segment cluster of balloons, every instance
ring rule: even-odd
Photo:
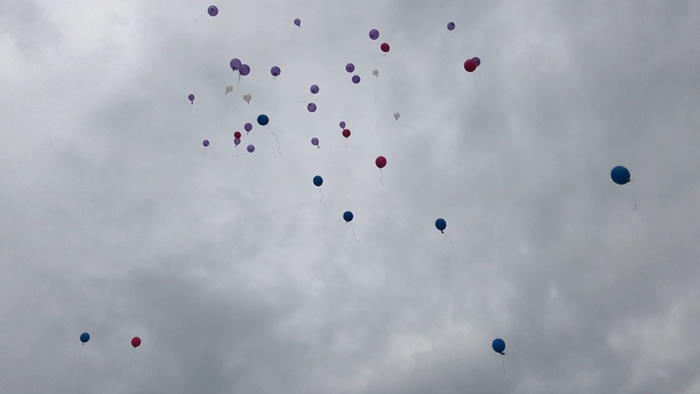
[[[137,336],[136,336],[131,339],[131,344],[133,348],[138,348],[141,344],[141,338]],[[90,339],[90,334],[86,332],[83,332],[80,336],[79,338],[83,345],[89,341]]]

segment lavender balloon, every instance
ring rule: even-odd
[[[281,69],[277,66],[273,66],[270,71],[273,77],[276,77],[280,75],[281,71]]]
[[[318,147],[319,146],[319,142],[318,138],[315,137],[311,139],[312,146],[313,145]]]
[[[312,102],[313,103],[309,103],[307,106],[308,111],[313,113],[314,112],[315,112],[317,108],[316,104]]]
[[[355,67],[352,63],[348,63],[345,67],[345,68],[348,73],[352,73],[355,69]]]
[[[246,123],[244,126],[244,130],[247,132],[250,132],[251,131],[253,127],[251,123]]]
[[[449,31],[453,31],[455,28],[455,24],[454,22],[450,22],[447,24],[447,28]]]
[[[218,15],[218,9],[216,6],[212,5],[213,6],[208,7],[208,11],[207,11],[209,15],[213,17],[217,15]]]
[[[339,124],[339,125],[341,129],[345,129],[346,127],[346,123],[343,121],[342,120]]]
[[[300,27],[301,23],[301,20],[298,18],[297,17],[294,21],[294,24],[298,27]]]
[[[206,140],[206,138],[203,142],[203,146],[206,147],[210,146],[209,145],[209,140]]]
[[[474,60],[477,65],[477,66],[481,66],[480,65],[481,62],[479,57],[475,57],[471,59]]]
[[[354,75],[352,78],[352,82],[356,84],[358,84],[359,83],[361,79],[359,75]]]
[[[235,138],[234,141],[235,146],[238,146],[240,144],[241,140],[239,138]]]
[[[255,150],[255,149],[254,145],[251,144],[246,147],[248,148],[246,148],[249,153],[253,153]]]
[[[372,29],[371,31],[370,29],[369,35],[370,39],[374,40],[378,39],[379,35],[379,33],[377,29]]]
[[[240,68],[239,66],[239,71],[242,76],[247,76],[250,72],[251,71],[249,65],[245,64],[241,64]]]
[[[233,58],[230,62],[230,66],[233,71],[239,70],[242,64],[239,58]]]
[[[320,90],[318,86],[314,84],[310,88],[310,92],[313,94],[317,94],[319,91]]]
[[[189,94],[188,97],[188,98],[191,102],[192,105],[194,100],[195,100],[195,96],[193,94]]]

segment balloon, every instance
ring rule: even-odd
[[[435,222],[435,227],[439,230],[444,233],[444,229],[445,230],[447,225],[445,220],[442,218],[438,218]]]
[[[346,123],[343,121],[342,120],[339,124],[340,128],[343,129],[346,127]]]
[[[205,140],[207,139],[203,140],[203,145],[204,147],[208,147],[209,145],[209,140]]]
[[[194,99],[195,101],[195,96],[193,94],[189,94],[188,97],[188,98],[191,102],[193,104]]]
[[[246,148],[249,153],[253,153],[255,150],[255,149],[254,145],[250,144]]]
[[[239,68],[239,71],[242,76],[247,76],[250,72],[250,66],[246,64],[241,64]]]
[[[307,106],[308,111],[313,113],[314,112],[315,112],[317,108],[316,104],[312,102],[313,103],[309,103]]]
[[[449,31],[453,31],[455,28],[455,24],[454,22],[450,22],[447,24],[447,28]]]
[[[504,355],[504,351],[506,347],[504,340],[500,338],[497,338],[493,340],[492,345],[493,350],[497,353]]]
[[[315,137],[311,139],[311,141],[312,145],[317,146],[319,145],[319,139]]]
[[[240,137],[242,136],[240,131],[236,131],[235,133],[234,131],[234,138],[238,139],[242,138]]]
[[[229,86],[231,85],[228,86],[224,89],[226,89],[226,94],[232,92],[233,90],[233,86]]]
[[[611,177],[614,182],[619,185],[623,185],[629,183],[631,175],[629,170],[623,166],[617,166],[612,169],[611,173]]]
[[[141,339],[137,336],[134,336],[131,341],[131,345],[135,348],[139,347],[141,343]]]
[[[361,79],[358,75],[354,75],[352,78],[352,82],[356,84],[358,84],[359,83]]]
[[[468,72],[473,72],[477,67],[476,61],[472,59],[469,59],[465,61],[464,65],[464,69]]]
[[[267,115],[263,114],[262,114],[257,117],[257,121],[259,125],[264,126],[268,124],[269,123],[269,119]]]
[[[374,40],[378,39],[379,35],[379,31],[376,29],[372,29],[369,31],[369,35],[370,39]]]
[[[234,138],[234,142],[235,146],[238,146],[239,145],[241,141],[240,138]]]
[[[83,344],[88,342],[90,338],[90,334],[86,332],[85,332],[80,335],[80,340]]]
[[[301,23],[301,20],[298,18],[297,17],[294,21],[294,24],[299,27],[300,27]]]
[[[355,69],[355,66],[351,63],[347,63],[349,64],[346,64],[345,68],[348,73],[352,73]]]
[[[387,163],[387,159],[383,156],[378,156],[375,161],[376,166],[380,169],[381,169],[385,167]]]
[[[270,71],[272,76],[276,77],[280,75],[281,71],[281,69],[277,66],[273,66]]]
[[[353,220],[354,216],[352,212],[350,211],[345,211],[343,215],[343,219],[347,222],[349,222]]]
[[[395,120],[398,120],[400,116],[400,113],[399,112],[395,112],[393,116],[394,116]]]
[[[350,134],[351,136],[351,131],[349,129],[345,129],[342,131],[342,135],[346,138],[349,138]]]
[[[252,126],[253,127],[251,123],[247,123],[244,125],[244,129],[246,132],[250,132],[252,130]]]
[[[375,68],[372,72],[372,74],[376,77],[378,77],[379,73],[380,72],[376,69]]]
[[[247,93],[243,95],[243,97],[244,101],[245,101],[249,104],[252,98],[252,95],[249,93]]]
[[[479,57],[475,57],[471,59],[474,60],[478,68],[479,65],[480,67],[481,62]]]
[[[316,86],[315,84],[310,87],[310,92],[313,94],[317,94],[319,92],[319,88],[317,84]]]
[[[217,15],[218,15],[218,9],[216,6],[212,5],[213,6],[208,7],[208,11],[207,11],[209,15],[213,17]]]
[[[386,53],[389,52],[390,48],[389,44],[385,43],[383,43],[380,45],[380,49],[384,52]]]
[[[323,179],[321,176],[317,175],[313,178],[313,182],[315,186],[320,187],[323,183]]]
[[[233,71],[239,70],[242,65],[241,60],[237,58],[233,58],[230,62],[230,67],[231,67]]]

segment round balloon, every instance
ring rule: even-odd
[[[375,40],[379,38],[379,31],[376,29],[372,29],[369,31],[369,35],[370,39]]]
[[[315,85],[315,84],[310,87],[310,92],[313,94],[315,94],[319,93],[319,89],[318,85]]]
[[[307,110],[312,113],[316,111],[317,107],[315,103],[312,102],[307,105]]]
[[[372,74],[376,77],[378,77],[379,73],[380,72],[376,69],[375,68],[372,72]]]
[[[399,112],[395,112],[393,116],[394,116],[395,120],[398,120],[400,116],[400,113]]]
[[[252,153],[256,150],[255,149],[254,145],[250,144],[246,147],[247,152]]]
[[[319,145],[319,139],[315,137],[314,136],[311,140],[312,145],[317,146]]]
[[[241,141],[240,138],[234,138],[234,145],[237,146],[239,145]]]
[[[193,94],[189,94],[188,97],[188,98],[191,102],[192,104],[195,99],[195,96]]]
[[[380,169],[381,169],[385,167],[387,163],[387,159],[383,156],[378,156],[375,161],[376,166]]]
[[[301,23],[301,20],[299,18],[295,18],[297,19],[294,19],[294,24],[299,27],[300,27]]]
[[[209,145],[209,140],[205,140],[207,139],[203,140],[203,145],[204,147],[208,147]]]
[[[352,212],[350,211],[345,211],[343,215],[343,219],[347,222],[349,222],[353,220],[354,216]]]
[[[248,76],[251,70],[249,65],[245,64],[241,64],[240,68],[239,66],[239,71],[242,76]]]
[[[281,69],[277,66],[273,66],[270,71],[271,75],[275,77],[279,76],[281,72]]]
[[[257,117],[257,121],[259,125],[264,126],[268,124],[269,123],[269,119],[267,115],[263,114],[262,114]]]
[[[348,73],[352,73],[355,69],[355,68],[354,64],[350,63],[347,63],[349,64],[346,64],[345,68]]]
[[[358,84],[359,83],[361,79],[359,75],[354,75],[352,78],[352,82],[355,84]]]
[[[477,67],[475,60],[471,59],[469,59],[465,61],[464,65],[464,69],[468,72],[473,72]]]
[[[450,22],[447,24],[447,28],[449,31],[453,31],[455,28],[455,24],[454,22]]]
[[[85,332],[80,335],[80,340],[82,343],[86,343],[88,342],[90,338],[90,334],[86,332]]]
[[[444,229],[445,231],[447,225],[445,220],[442,218],[438,218],[435,222],[435,226],[439,231],[444,232]]]
[[[389,44],[387,43],[382,43],[380,47],[381,51],[386,53],[389,52],[390,48]]]
[[[213,17],[217,15],[218,15],[218,8],[215,6],[213,5],[208,7],[208,11],[207,11],[209,15]]]
[[[238,70],[241,66],[242,65],[241,60],[237,58],[233,58],[230,62],[230,66],[234,72],[235,71]]]
[[[137,336],[134,336],[131,341],[131,345],[135,348],[139,347],[141,343],[141,339]]]
[[[251,99],[252,99],[252,95],[249,93],[247,93],[243,95],[243,99],[248,103],[250,103]]]
[[[346,123],[343,121],[342,120],[339,124],[340,128],[343,129],[346,127]]]
[[[253,127],[251,123],[246,123],[244,126],[244,130],[247,132],[250,132],[251,131]]]
[[[506,347],[504,340],[500,338],[495,338],[492,343],[492,347],[495,352],[500,354],[504,354],[504,351]]]
[[[351,135],[351,131],[348,129],[344,129],[342,132],[343,137],[347,138]]]
[[[473,57],[472,60],[474,60],[478,68],[479,65],[480,67],[481,62],[479,57]]]
[[[236,131],[235,133],[234,131],[234,138],[239,139],[240,139],[242,135],[240,131]]]
[[[622,166],[617,166],[612,169],[611,173],[611,177],[614,182],[619,185],[623,185],[629,183],[631,176],[630,171],[626,167]]]
[[[313,178],[313,183],[315,186],[320,187],[323,183],[323,179],[321,176],[317,175]]]

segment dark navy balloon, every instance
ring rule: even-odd
[[[268,124],[269,123],[269,119],[267,115],[263,114],[262,114],[257,117],[257,121],[259,125],[264,126]]]
[[[85,332],[80,335],[80,340],[83,344],[88,342],[90,338],[90,334],[86,332]]]
[[[611,177],[614,182],[619,185],[623,185],[629,183],[631,175],[629,170],[623,166],[617,166],[612,169],[611,173]]]
[[[347,222],[349,222],[353,220],[354,216],[352,212],[350,211],[345,211],[343,215],[343,219]]]
[[[439,231],[444,232],[444,229],[445,231],[447,225],[445,220],[442,218],[438,218],[435,222],[435,226]]]
[[[503,355],[506,347],[504,340],[500,338],[495,338],[492,344],[492,347],[495,352]]]
[[[313,178],[313,182],[315,186],[320,187],[323,183],[323,178],[320,176],[318,175]]]

